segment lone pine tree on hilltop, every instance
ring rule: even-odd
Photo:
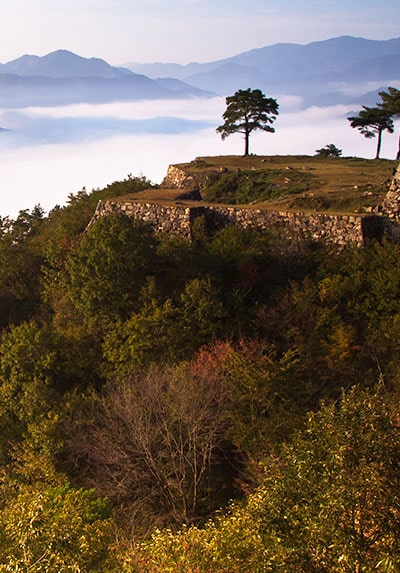
[[[243,133],[245,140],[245,156],[249,155],[249,137],[252,131],[257,130],[261,130],[274,133],[275,129],[271,126],[278,114],[279,105],[276,99],[266,97],[260,89],[239,90],[232,96],[228,96],[226,99],[227,108],[223,115],[224,123],[216,129],[220,133],[223,140],[233,133]]]
[[[377,143],[375,159],[379,159],[380,155],[382,140],[382,135],[385,130],[390,133],[394,133],[394,123],[390,112],[378,107],[372,107],[362,106],[362,111],[361,109],[357,116],[353,116],[347,118],[352,128],[356,128],[367,138],[374,138],[377,134]]]
[[[392,87],[388,87],[388,92],[383,91],[379,92],[382,102],[377,105],[386,112],[393,118],[400,118],[400,89]],[[396,160],[400,160],[400,134],[399,134],[397,155],[396,156]]]

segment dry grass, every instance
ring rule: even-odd
[[[175,165],[194,177],[205,201],[236,204],[245,204],[268,209],[346,213],[365,213],[370,211],[381,202],[388,189],[388,185],[397,162],[389,160],[370,160],[358,158],[323,158],[315,156],[218,156],[214,157],[199,157],[189,163]],[[179,202],[182,190],[158,188],[142,192],[134,196],[135,200],[167,202]],[[222,192],[236,176],[240,190],[230,195]]]

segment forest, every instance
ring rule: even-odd
[[[87,229],[98,200],[139,192],[152,186],[144,177],[130,177],[101,189],[69,196],[68,203],[45,214],[40,206],[0,220],[0,572],[123,573],[400,572],[400,245],[384,241],[340,248],[306,238],[286,237],[276,229],[267,230],[227,228],[212,232],[200,217],[196,221],[191,242],[172,234],[155,233],[147,223],[119,214],[103,217]]]

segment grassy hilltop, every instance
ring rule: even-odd
[[[198,183],[205,201],[238,204],[261,203],[267,208],[277,208],[283,210],[307,210],[345,212],[367,212],[381,202],[386,192],[395,162],[390,160],[371,160],[356,158],[326,158],[295,155],[297,156],[252,156],[248,157],[228,156],[198,158],[191,162],[178,166],[194,175]]]
[[[205,202],[240,205],[256,205],[268,209],[346,213],[368,213],[381,202],[386,193],[396,162],[392,160],[372,160],[357,158],[326,158],[301,155],[279,156],[255,156],[234,156],[199,157],[190,162],[174,165],[193,178],[193,187],[198,187]],[[177,190],[169,189],[163,183],[159,189],[151,189],[140,193],[141,198],[165,201],[177,200]]]

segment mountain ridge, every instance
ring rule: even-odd
[[[307,44],[280,43],[253,49],[224,59],[201,64],[193,63],[182,65],[171,63],[125,65],[137,73],[144,73],[149,77],[159,77],[163,72],[174,73],[177,78],[199,88],[216,92],[222,95],[229,95],[238,89],[251,88],[259,88],[270,95],[277,96],[283,94],[298,95],[304,98],[304,107],[311,105],[325,105],[328,100],[332,106],[331,93],[338,93],[337,103],[347,103],[346,86],[358,84],[358,97],[366,91],[363,83],[368,81],[376,83],[376,93],[394,82],[400,83],[400,37],[387,40],[372,40],[350,36],[341,36]]]
[[[261,71],[269,71],[284,67],[288,64],[288,58],[293,55],[297,57],[295,65],[313,58],[313,66],[317,56],[325,64],[327,60],[336,54],[341,62],[340,67],[347,67],[346,63],[350,59],[361,61],[373,57],[400,54],[400,37],[387,40],[372,40],[350,36],[340,36],[306,44],[284,43],[278,43],[267,46],[256,48],[222,59],[200,64],[195,62],[183,65],[173,63],[125,64],[126,68],[153,77],[152,70],[154,66],[155,73],[159,74],[163,66],[174,67],[176,75],[180,80],[196,73],[208,71],[224,64],[232,62],[252,67],[256,67]],[[260,66],[260,57],[263,61]],[[334,68],[338,65],[336,60]],[[265,66],[266,61],[269,65]]]
[[[177,83],[156,80],[122,67],[116,67],[99,58],[84,58],[67,50],[57,50],[44,56],[24,55],[5,64],[0,64],[0,106],[24,107],[29,106],[50,106],[67,105],[73,103],[100,103],[146,99],[173,99],[210,97],[215,94],[181,81]]]
[[[10,73],[23,76],[43,76],[55,78],[76,77],[101,77],[110,79],[134,74],[135,73],[127,68],[112,66],[102,59],[93,57],[91,58],[85,58],[67,50],[60,49],[49,53],[44,56],[39,56],[26,54],[16,59],[0,65],[0,73]]]
[[[129,64],[122,66],[112,66],[100,58],[84,58],[67,50],[60,49],[40,57],[27,54],[4,64],[0,64],[0,105],[22,107],[32,105],[64,105],[70,103],[91,103],[145,99],[200,98],[230,95],[239,89],[257,88],[278,99],[283,95],[296,95],[304,108],[314,105],[322,106],[353,103],[365,94],[369,93],[367,105],[375,104],[380,90],[386,90],[389,85],[400,86],[400,37],[387,40],[372,40],[350,36],[341,36],[307,44],[280,43],[253,49],[224,59],[203,63],[194,62],[183,65],[173,63]]]

